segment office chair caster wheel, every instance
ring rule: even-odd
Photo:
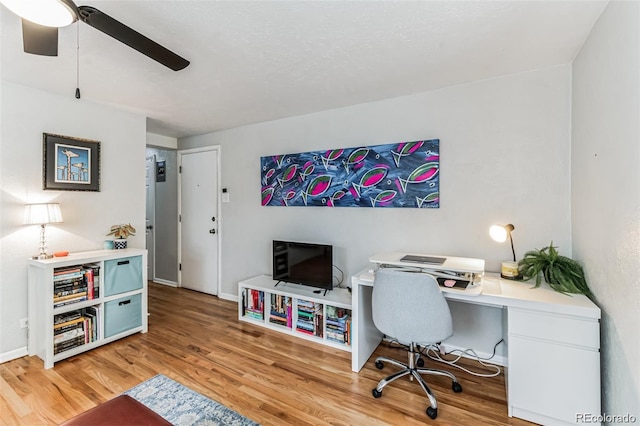
[[[377,388],[374,388],[372,391],[372,395],[376,398],[380,398],[382,395],[382,391],[378,391]]]
[[[416,362],[417,367],[421,368],[424,367],[425,364],[423,359],[422,358],[418,358]]]
[[[437,415],[437,408],[428,407],[426,410],[426,414],[432,419],[436,419]]]
[[[384,363],[381,361],[376,361],[375,364],[376,368],[379,369],[383,369],[384,367]]]
[[[457,382],[453,382],[452,385],[452,389],[455,393],[459,393],[462,392],[462,386]]]

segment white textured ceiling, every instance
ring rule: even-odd
[[[199,134],[243,125],[400,96],[481,79],[571,62],[604,8],[607,1],[306,1],[118,1],[88,0],[76,4],[94,6],[191,61],[190,67],[176,73],[81,22],[60,30],[59,57],[43,57],[23,53],[19,18],[1,6],[1,79],[73,97],[76,85],[76,33],[80,33],[80,87],[83,101],[93,101],[143,113],[148,117],[149,132],[178,137]]]

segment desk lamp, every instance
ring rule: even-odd
[[[62,223],[63,221],[60,207],[58,203],[46,203],[42,204],[32,204],[26,205],[25,211],[24,222],[26,224],[37,224],[41,226],[40,233],[40,244],[39,253],[37,256],[33,256],[33,259],[47,259],[53,257],[52,255],[48,255],[47,252],[45,233],[46,225],[52,223]]]
[[[504,242],[508,238],[510,242],[513,257],[513,261],[503,261],[501,264],[501,278],[515,279],[519,277],[518,265],[514,248],[512,236],[512,232],[515,228],[513,224],[508,224],[506,225],[494,225],[490,227],[489,233],[493,240],[497,242]]]

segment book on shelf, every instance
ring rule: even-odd
[[[247,309],[245,312],[244,316],[256,319],[261,320],[263,319],[263,315],[262,311],[255,311]]]
[[[54,344],[61,343],[71,339],[74,339],[80,336],[84,338],[85,332],[85,325],[84,321],[80,322],[71,329],[54,334]]]
[[[84,272],[84,283],[85,281],[87,287],[88,299],[93,299],[94,297],[94,273],[93,269],[85,269]]]
[[[54,354],[56,354],[78,347],[84,345],[84,334],[76,338],[59,343],[54,345]]]
[[[76,291],[70,292],[65,292],[60,294],[62,295],[58,295],[54,296],[54,303],[65,301],[71,299],[77,298],[88,295],[88,294],[86,290],[81,288]]]
[[[98,329],[99,331],[99,315],[100,309],[96,306],[90,306],[84,309],[84,314],[88,320],[92,338],[90,341],[98,340],[99,336]]]
[[[53,334],[54,354],[56,354],[70,349],[99,340],[99,332],[100,310],[100,306],[91,306],[84,308],[54,316]]]
[[[82,278],[83,274],[83,272],[80,268],[78,271],[68,272],[69,273],[56,274],[54,271],[54,282],[62,281],[65,280],[78,278]]]
[[[54,303],[54,308],[57,308],[77,303],[88,300],[86,293],[83,295],[79,296],[68,299],[55,302]]]
[[[88,290],[91,296],[90,299],[94,299],[99,297],[99,286],[100,268],[98,264],[87,264],[83,266],[84,283],[86,283]]]
[[[320,303],[299,299],[297,302],[297,308],[298,320],[296,326],[297,330],[306,334],[310,334],[315,336],[322,337],[323,336],[322,325],[322,313],[323,305]]]
[[[63,267],[55,268],[54,271],[54,277],[60,276],[68,274],[80,272],[83,268],[79,265],[73,265],[75,266]]]
[[[54,316],[54,326],[60,324],[68,322],[82,317],[82,313],[81,310],[76,310],[72,311],[60,314]]]
[[[264,308],[264,293],[263,291],[245,288],[243,295],[243,309],[251,311],[258,312],[262,313]]]
[[[53,304],[55,308],[87,300],[92,300],[99,297],[99,272],[100,268],[98,264],[88,264],[84,265],[67,268],[56,269],[54,273]]]
[[[82,285],[74,285],[72,286],[67,286],[59,288],[55,288],[54,291],[54,300],[57,298],[71,295],[86,291],[88,289]]]
[[[63,331],[75,326],[83,321],[83,317],[81,315],[80,317],[64,322],[56,324],[53,325],[54,333],[60,332],[58,331]]]
[[[270,322],[281,325],[291,328],[292,320],[292,315],[291,298],[283,295],[271,294],[271,299]]]

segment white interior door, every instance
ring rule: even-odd
[[[146,211],[145,226],[146,248],[148,251],[147,277],[151,280],[155,279],[155,240],[154,236],[155,216],[155,172],[156,156],[154,155],[146,158]]]
[[[219,275],[219,244],[218,227],[220,220],[219,216],[218,183],[219,171],[217,146],[209,148],[179,151],[179,168],[180,189],[179,198],[179,219],[180,245],[179,256],[180,260],[179,275],[180,286],[190,289],[214,295],[218,295]]]

